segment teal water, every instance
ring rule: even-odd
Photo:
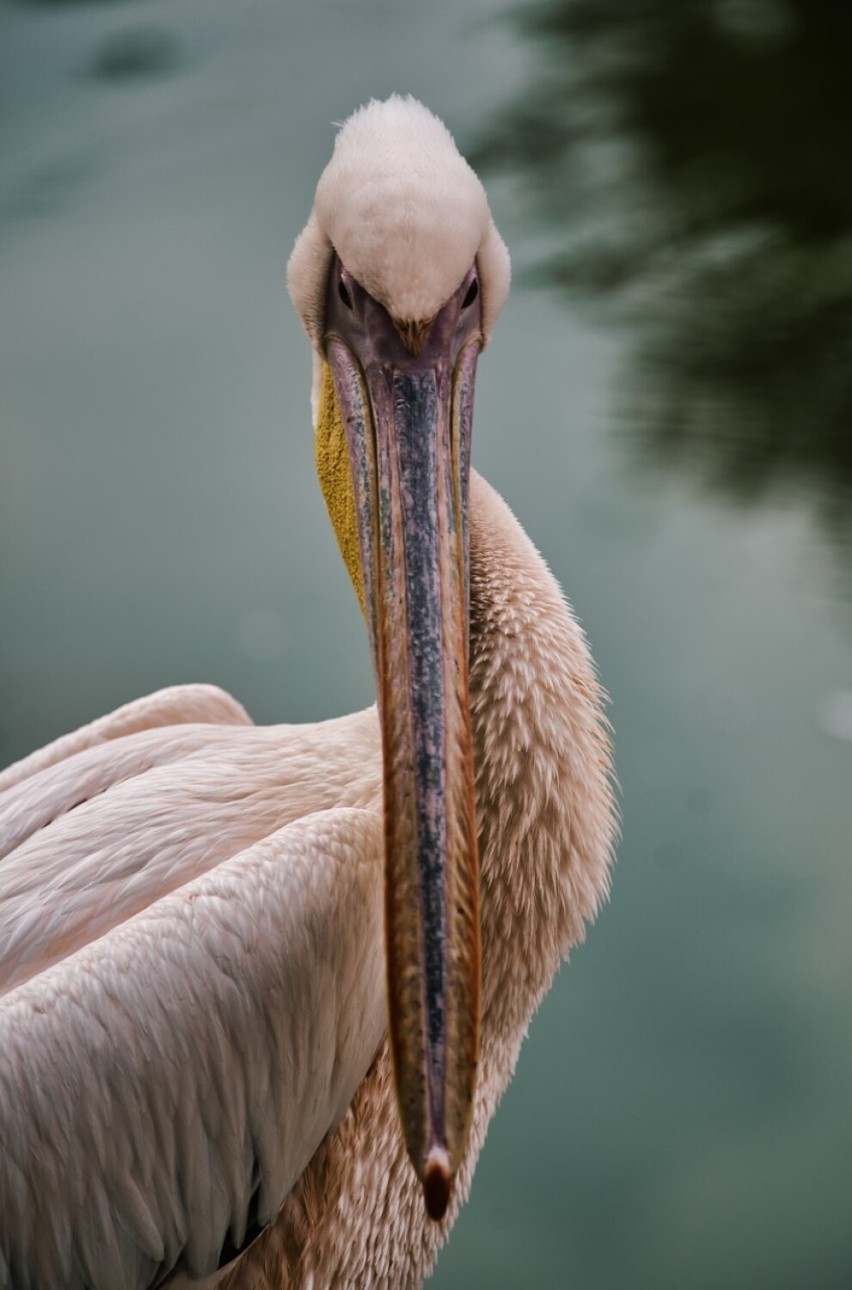
[[[852,791],[852,616],[838,457],[821,470],[794,456],[777,488],[705,489],[707,435],[655,442],[646,411],[661,405],[650,367],[635,360],[643,303],[616,326],[577,292],[538,292],[519,281],[479,372],[473,461],[509,501],[563,583],[589,634],[612,702],[625,828],[611,901],[535,1019],[512,1086],[490,1133],[470,1200],[433,1279],[445,1287],[576,1286],[588,1290],[844,1287],[852,1282],[852,1116]],[[117,704],[166,684],[207,679],[230,689],[259,721],[319,719],[371,701],[367,641],[314,481],[309,413],[310,352],[284,292],[284,266],[340,120],[367,97],[410,90],[445,118],[464,147],[509,128],[499,114],[554,72],[543,47],[501,20],[497,3],[287,3],[198,0],[7,4],[0,13],[0,755],[3,763]],[[520,268],[542,265],[562,243],[561,206],[543,212],[506,162],[489,183],[495,217]],[[716,441],[740,432],[715,364],[695,397]],[[837,311],[823,318],[825,354],[839,334]],[[573,174],[551,172],[570,213]],[[705,279],[693,309],[710,323]],[[760,438],[749,459],[770,453]]]

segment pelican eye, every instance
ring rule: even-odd
[[[475,277],[471,282],[461,306],[462,310],[468,308],[475,300],[478,294],[478,281]]]
[[[351,296],[343,280],[341,278],[338,283],[338,292],[340,299],[346,308],[353,310],[353,304]]]

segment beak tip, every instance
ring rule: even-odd
[[[446,1214],[451,1196],[453,1177],[447,1152],[443,1147],[433,1146],[430,1150],[425,1163],[422,1180],[425,1205],[429,1217],[436,1222],[442,1220]]]

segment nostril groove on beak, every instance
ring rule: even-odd
[[[424,320],[400,320],[394,319],[394,324],[407,350],[415,357],[419,355],[424,347],[434,320],[434,316]]]

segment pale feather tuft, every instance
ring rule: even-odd
[[[476,259],[481,280],[483,334],[487,342],[508,293],[510,277],[509,254],[494,225],[483,185],[459,152],[446,126],[415,98],[394,96],[384,102],[372,101],[349,117],[337,136],[333,157],[320,178],[310,219],[296,243],[287,271],[290,294],[314,347],[320,348],[328,270],[335,250],[350,273],[401,322],[420,322],[432,318],[457,288]]]

